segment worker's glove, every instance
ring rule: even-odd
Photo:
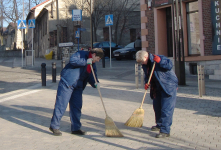
[[[87,64],[92,64],[93,59],[92,58],[88,58],[87,60]]]
[[[145,91],[146,90],[149,88],[149,84],[146,83],[144,87]]]
[[[100,83],[95,83],[95,87],[100,90]]]
[[[154,54],[154,59],[153,59],[156,63],[160,63],[161,59],[159,56],[155,55]]]

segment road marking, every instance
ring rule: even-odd
[[[42,87],[42,83],[41,85],[40,83],[29,87],[25,89],[21,89],[14,91],[6,93],[0,95],[0,103],[3,102],[14,99],[20,97],[28,95],[39,92],[39,91],[44,90],[40,87]],[[51,83],[48,83],[48,87],[52,87],[50,86],[54,84]]]
[[[0,102],[0,103],[3,102],[17,98],[23,96],[35,93],[40,91],[43,89],[39,90],[33,90],[19,94],[15,95],[5,98],[1,99]],[[10,93],[10,92],[9,91],[9,93]]]

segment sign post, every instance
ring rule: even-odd
[[[77,29],[75,36],[78,40],[78,52],[79,50],[79,44],[80,32],[78,27],[78,31]]]
[[[109,26],[109,34],[110,48],[110,69],[111,67],[111,25],[113,25],[113,15],[111,14],[109,15],[105,15],[105,26]]]
[[[31,19],[29,20],[28,21],[28,29],[29,27],[32,31],[32,67],[34,63],[34,59],[33,48],[33,30],[35,27],[35,19]]]
[[[17,23],[17,29],[21,29],[22,35],[22,42],[21,40],[22,48],[22,68],[23,66],[23,29],[26,29],[26,20],[18,20]]]
[[[72,9],[72,21],[81,21],[82,19],[82,10],[78,9],[74,9],[73,11]],[[80,31],[81,27],[80,29],[79,27],[75,34],[75,36],[78,40],[78,52],[79,50],[79,45]]]

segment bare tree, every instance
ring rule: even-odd
[[[93,34],[96,42],[97,40],[97,35],[96,33],[100,23],[103,22],[104,22],[104,17],[106,13],[107,6],[107,2],[109,2],[109,0],[95,0],[94,3],[92,18],[93,26]]]
[[[46,0],[30,0],[28,1],[30,2],[31,1],[32,6],[33,5],[37,5]]]
[[[17,0],[10,0],[8,1],[3,3],[3,5],[2,9],[4,17],[6,22],[11,23],[11,21],[14,25],[15,29],[15,35],[14,42],[15,44],[13,45],[16,45],[17,37],[17,28],[16,21],[20,19],[18,18],[21,18],[22,14],[22,11],[19,11],[18,6],[23,4],[19,3],[21,2],[17,2]]]
[[[125,30],[131,26],[132,24],[130,24],[129,20],[132,20],[128,18],[130,17],[133,18],[134,12],[138,7],[139,9],[139,1],[135,0],[96,0],[96,2],[94,6],[93,23],[94,28],[95,42],[97,39],[96,32],[98,27],[100,23],[104,21],[104,16],[109,14],[113,14],[114,18],[114,23],[113,27],[114,31],[114,37],[113,41],[119,44],[121,43],[124,30]],[[137,22],[133,22],[133,24],[139,24],[141,22],[135,23]],[[119,38],[118,36],[119,34]]]
[[[16,45],[17,39],[17,20],[23,19],[25,19],[25,15],[26,17],[30,9],[30,6],[34,6],[40,3],[45,0],[31,0],[33,1],[28,0],[24,0],[24,14],[23,13],[23,0],[6,0],[8,1],[3,1],[1,8],[1,10],[3,13],[4,21],[8,23],[8,24],[11,23],[14,25],[15,30],[14,45]],[[30,3],[31,1],[31,5]],[[24,16],[24,18],[22,17]]]

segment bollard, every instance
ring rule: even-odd
[[[56,82],[56,63],[54,61],[52,64],[52,82]]]
[[[62,70],[65,66],[65,60],[62,60],[61,63],[61,68]]]
[[[138,81],[139,83],[138,70],[138,63],[135,63],[135,83],[137,90],[138,88],[138,83],[139,85]]]
[[[140,65],[140,72],[141,80],[140,78],[141,82],[141,88],[145,87],[144,86],[144,72],[142,68],[142,65]]]
[[[205,89],[205,79],[204,70],[204,66],[198,65],[197,64],[198,78],[198,83],[199,97],[203,97],[201,96],[206,94]]]
[[[105,68],[105,56],[103,56],[102,61],[102,67]]]
[[[41,65],[41,76],[42,82],[42,86],[46,86],[46,65],[47,64],[43,63]]]
[[[135,83],[137,90],[139,87],[139,80],[141,82],[140,85],[141,88],[145,87],[144,86],[144,73],[142,67],[142,65],[137,63],[135,63]]]

